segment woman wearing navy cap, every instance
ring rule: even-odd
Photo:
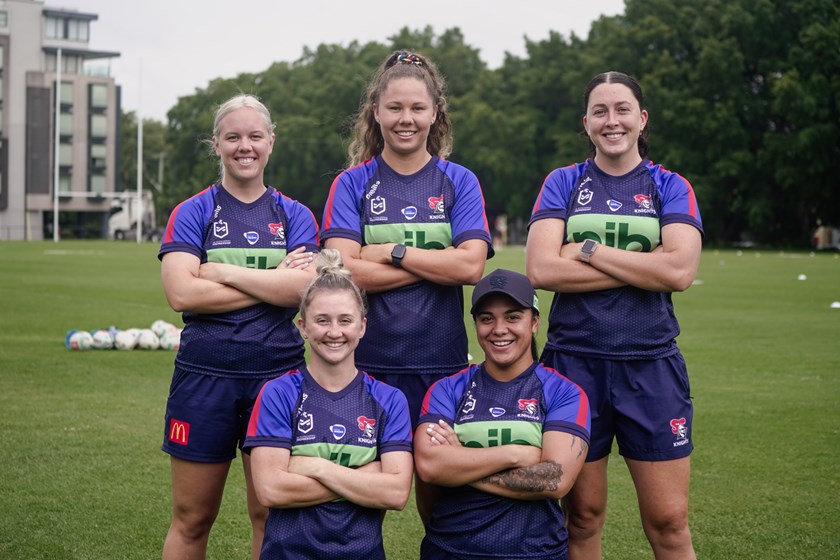
[[[421,548],[422,560],[498,558],[566,559],[567,539],[564,514],[558,502],[572,487],[585,458],[589,439],[589,414],[587,397],[579,387],[555,371],[538,363],[535,338],[540,319],[536,293],[526,276],[512,271],[499,269],[480,280],[473,293],[471,310],[479,343],[485,354],[485,362],[435,382],[425,397],[415,438],[415,461],[418,474],[425,482],[447,487],[435,503]]]

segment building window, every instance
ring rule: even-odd
[[[8,15],[7,11],[3,10],[1,11],[0,12],[0,28],[4,28],[8,27]]]
[[[45,23],[45,33],[47,38],[52,39],[63,39],[63,20],[51,16],[47,16]]]
[[[103,84],[90,84],[90,107],[93,109],[103,109],[107,108],[108,97],[107,96],[107,85]]]
[[[104,193],[106,189],[106,178],[104,174],[91,174],[90,179],[90,191],[94,193]]]
[[[107,137],[107,119],[105,115],[99,114],[92,114],[90,117],[90,137],[101,139]]]
[[[89,21],[83,19],[67,18],[52,16],[45,17],[45,36],[49,39],[61,39],[82,42],[88,42],[89,38]]]
[[[72,166],[73,160],[73,147],[71,143],[65,143],[63,142],[59,144],[59,165],[63,167],[68,167]]]
[[[67,137],[72,136],[73,132],[73,117],[72,113],[67,112],[63,112],[60,114],[59,125],[59,132],[61,136]]]
[[[61,173],[59,176],[59,192],[71,192],[71,176],[67,173]]]
[[[73,82],[61,81],[60,101],[62,106],[67,108],[72,107],[73,103],[74,93],[74,86]]]
[[[107,154],[107,149],[105,144],[90,144],[90,169],[104,170],[106,166]]]

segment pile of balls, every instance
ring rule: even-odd
[[[67,332],[65,339],[65,346],[71,350],[108,349],[131,350],[135,349],[152,350],[177,350],[180,345],[181,328],[162,320],[155,320],[149,328],[131,328],[122,330],[113,326],[106,329],[99,329],[91,331],[73,329]]]

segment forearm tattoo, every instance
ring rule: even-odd
[[[556,490],[560,484],[563,473],[562,466],[554,461],[546,461],[528,467],[511,469],[494,474],[484,478],[482,482],[505,487],[511,490],[536,493]]]

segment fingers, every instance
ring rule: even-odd
[[[280,266],[283,268],[306,269],[314,260],[314,252],[304,252],[303,247],[301,247],[292,252],[288,253]]]
[[[426,430],[427,435],[429,436],[430,440],[433,445],[460,445],[457,435],[445,421],[440,420],[437,426],[433,425],[429,425]]]

